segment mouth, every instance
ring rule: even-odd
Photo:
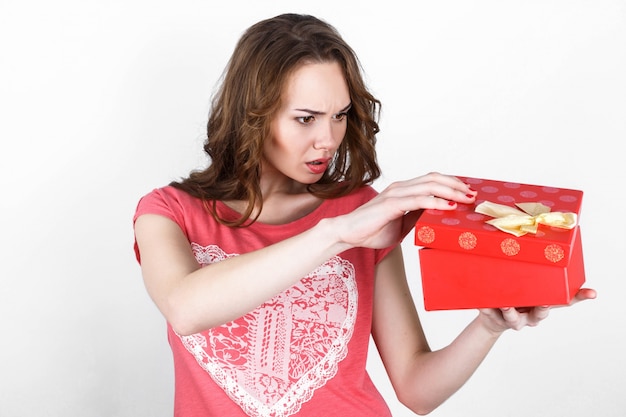
[[[315,174],[323,173],[327,168],[329,164],[330,159],[320,159],[312,161],[306,163],[306,164],[311,172]]]
[[[328,165],[330,161],[330,158],[321,158],[319,159],[307,162],[308,165]]]

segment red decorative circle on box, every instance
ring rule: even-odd
[[[532,199],[537,197],[537,192],[530,190],[525,190],[520,192],[520,196],[521,196],[525,198]]]
[[[479,213],[477,213],[473,212],[467,215],[466,214],[466,218],[471,221],[483,221],[483,220],[488,217],[484,215]]]
[[[500,246],[503,253],[508,256],[514,256],[518,254],[520,250],[520,245],[516,240],[511,238],[507,238],[502,241]]]
[[[417,236],[420,241],[427,244],[434,242],[435,238],[435,231],[431,228],[427,226],[422,226],[417,232]]]
[[[539,202],[551,208],[552,209],[555,205],[554,201],[550,200],[540,200]]]
[[[475,248],[477,243],[477,238],[473,233],[469,232],[464,232],[459,236],[458,241],[460,247],[467,250],[470,250]]]
[[[544,251],[545,258],[550,261],[554,263],[558,262],[564,258],[564,251],[563,249],[560,245],[552,244],[546,247]]]
[[[513,203],[515,202],[515,198],[513,196],[507,195],[500,195],[502,196],[498,196],[497,199],[500,203],[508,204],[509,203]]]
[[[466,178],[466,183],[474,185],[479,184],[480,184],[485,181],[484,180],[479,178]]]

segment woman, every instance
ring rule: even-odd
[[[476,192],[455,177],[434,173],[395,183],[378,194],[370,185],[380,174],[376,159],[375,140],[380,103],[366,89],[356,55],[332,26],[311,16],[287,14],[259,22],[248,29],[237,44],[212,105],[204,149],[210,160],[208,167],[166,187],[158,188],[141,199],[135,217],[136,252],[148,292],[166,319],[175,365],[175,416],[281,416],[298,415],[385,416],[391,413],[365,370],[369,337],[373,337],[398,398],[417,414],[426,414],[438,406],[466,382],[505,329],[535,325],[548,315],[549,307],[526,309],[484,309],[450,345],[438,351],[430,350],[406,281],[400,243],[423,209],[453,210],[457,203],[473,203]],[[592,289],[580,291],[575,301],[596,297]]]

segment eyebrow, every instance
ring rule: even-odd
[[[319,111],[303,108],[297,108],[294,110],[299,111],[306,112],[313,115],[323,115],[326,113]],[[350,103],[342,109],[337,112],[338,113],[342,113],[347,111],[352,107],[352,103]]]

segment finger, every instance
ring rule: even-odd
[[[376,201],[381,202],[393,209],[403,213],[414,211],[421,209],[453,210],[457,207],[457,203],[469,204],[475,201],[476,192],[471,190],[468,186],[456,178],[437,175],[432,177],[430,181],[426,181],[423,177],[393,183],[380,193]],[[441,181],[443,177],[446,181]]]
[[[506,325],[501,309],[495,308],[480,308],[479,311],[486,317],[487,317],[495,323],[496,323],[501,326],[506,326]]]
[[[448,199],[442,195],[435,195],[436,191],[434,188],[423,185],[410,187],[405,185],[400,185],[394,184],[394,188],[388,188],[379,195],[379,202],[383,202],[388,208],[387,210],[392,210],[400,212],[404,215],[409,212],[412,212],[424,209],[451,210],[455,209],[457,205],[456,202],[450,199],[451,193],[448,187]],[[469,203],[474,200],[465,196],[466,200],[464,203]],[[439,194],[444,194],[447,192],[443,191]]]
[[[488,328],[497,333],[501,333],[509,329],[509,325],[505,321],[501,310],[497,308],[481,308],[478,309],[480,313],[479,317],[481,317],[483,322]]]
[[[474,201],[477,192],[473,190],[468,186],[460,181],[456,181],[452,183],[446,182],[439,182],[433,181],[420,184],[428,191],[424,192],[429,195],[451,201],[467,203]]]
[[[463,184],[463,188],[454,188],[447,185],[436,183],[428,184],[430,195],[436,199],[440,199],[450,206],[456,206],[452,203],[460,203],[469,204],[475,201],[477,193]],[[451,209],[447,207],[443,209]]]
[[[594,299],[598,296],[596,290],[588,288],[581,288],[577,293],[574,298],[574,299],[571,304],[590,299]]]
[[[446,185],[452,188],[465,192],[469,191],[470,189],[469,185],[460,180],[459,178],[454,176],[442,174],[438,172],[431,172],[427,174],[417,178],[417,180],[424,182],[432,182],[441,183]]]
[[[430,173],[423,176],[413,178],[408,180],[393,183],[385,190],[391,195],[396,197],[405,196],[413,196],[418,195],[439,197],[448,200],[453,200],[457,201],[470,199],[476,195],[476,191],[472,190],[469,185],[455,177],[436,173]]]
[[[572,300],[569,304],[557,305],[551,307],[556,308],[568,307],[582,301],[594,299],[598,296],[596,290],[588,288],[581,288],[576,294]]]
[[[550,310],[550,306],[540,306],[534,308],[529,311],[527,319],[528,321],[528,326],[535,326],[539,324],[543,320],[548,317]]]
[[[458,178],[454,176],[440,174],[435,172],[426,175],[422,178],[428,182],[434,182],[442,184],[458,192],[458,194],[466,197],[469,196],[475,197],[478,193],[472,189],[470,185],[462,181]]]
[[[523,319],[524,315],[514,308],[507,307],[500,309],[502,313],[503,318],[509,327],[516,330],[520,330],[524,326],[525,322]]]

